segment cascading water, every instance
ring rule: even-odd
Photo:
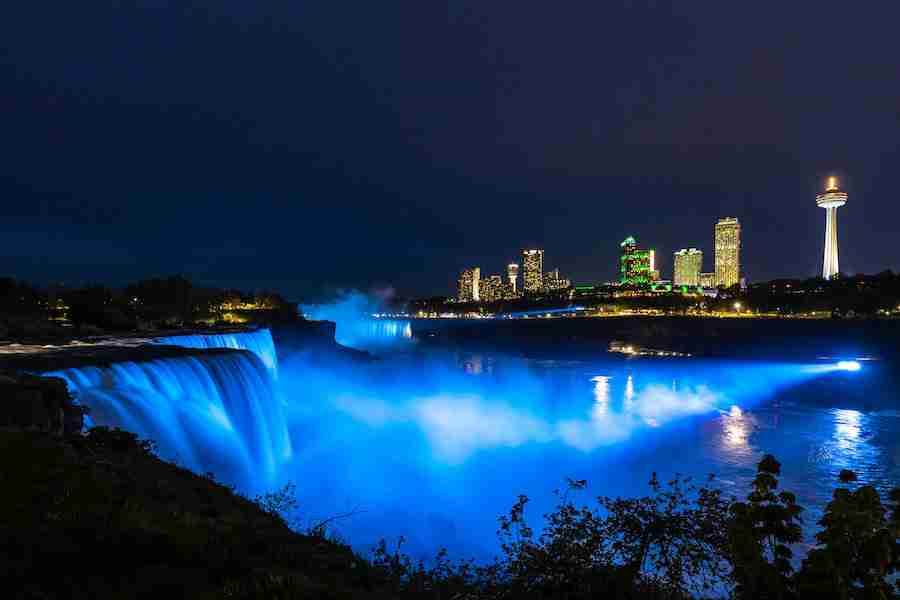
[[[247,332],[207,334],[179,335],[156,338],[155,343],[191,348],[227,348],[247,350],[256,354],[265,365],[271,374],[273,378],[277,378],[278,363],[276,349],[269,329],[260,329],[255,331]]]
[[[212,472],[246,489],[264,489],[270,486],[280,464],[290,458],[292,450],[282,404],[277,398],[271,371],[257,355],[249,351],[213,351],[205,354],[64,369],[43,374],[63,378],[78,401],[89,409],[86,426],[103,425],[125,429],[157,443],[161,455],[197,472]]]
[[[353,347],[363,347],[371,345],[389,345],[395,342],[412,339],[412,330],[410,321],[379,318],[360,318],[355,320],[351,320],[337,323],[335,339],[338,343]]]

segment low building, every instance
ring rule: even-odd
[[[558,268],[544,274],[543,277],[543,287],[545,292],[551,292],[565,289],[571,287],[571,281],[560,276]]]

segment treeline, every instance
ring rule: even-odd
[[[297,319],[296,306],[288,302],[276,292],[265,290],[247,294],[239,290],[197,286],[181,275],[139,281],[117,288],[96,284],[79,287],[54,286],[42,288],[9,278],[0,278],[0,333],[12,337],[29,337],[53,335],[60,326],[72,326],[78,331],[92,333],[135,331],[151,329],[186,327],[197,325],[249,321],[268,322]]]
[[[875,275],[859,275],[826,280],[819,278],[800,280],[783,279],[752,285],[742,296],[747,305],[762,312],[779,312],[787,314],[818,312],[833,312],[836,316],[875,315],[881,313],[900,312],[900,274],[885,271]]]

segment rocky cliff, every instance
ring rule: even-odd
[[[84,412],[82,407],[75,404],[64,381],[58,378],[49,378],[26,375],[0,376],[0,431],[28,431],[45,433],[60,436],[78,433],[82,429]]]

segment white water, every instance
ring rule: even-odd
[[[273,378],[277,378],[278,364],[277,355],[273,339],[268,329],[261,329],[250,332],[211,334],[179,335],[156,338],[155,343],[191,348],[227,348],[248,350],[256,354],[269,370]]]
[[[165,343],[187,347],[239,349],[243,351],[215,353],[65,369],[44,374],[63,378],[79,403],[89,408],[86,426],[101,425],[121,428],[157,442],[162,456],[198,472],[212,471],[218,476],[248,488],[265,488],[271,483],[280,465],[291,457],[292,450],[281,401],[277,397],[274,380],[278,362],[268,329],[246,334],[165,337]]]

